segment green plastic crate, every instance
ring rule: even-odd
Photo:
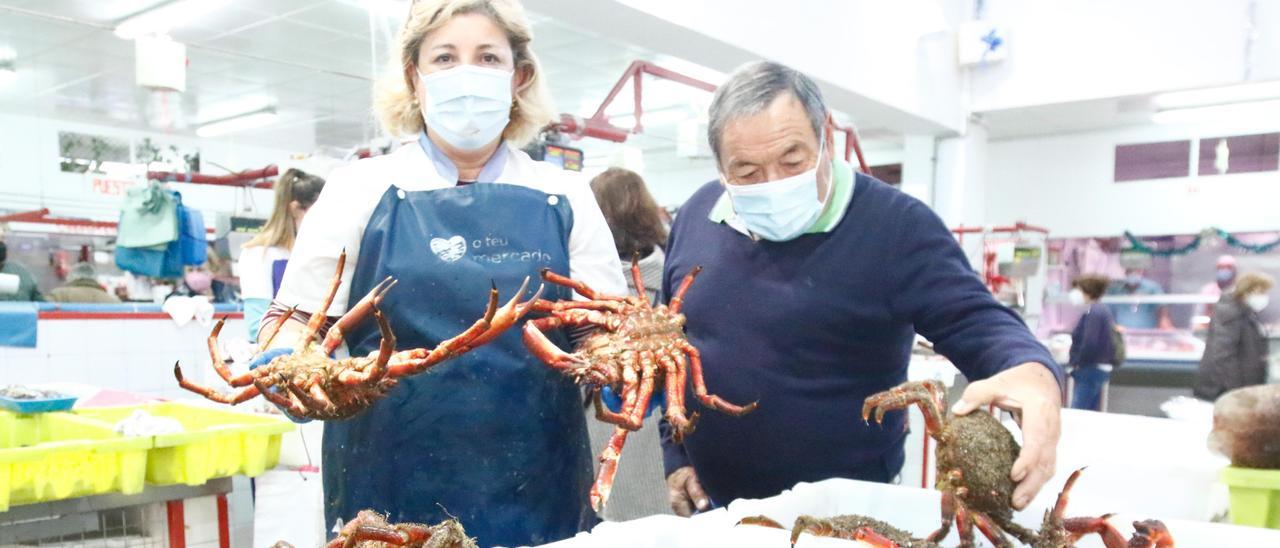
[[[149,483],[164,485],[175,484],[202,485],[211,479],[243,474],[251,477],[259,475],[275,466],[279,462],[281,435],[294,429],[294,424],[283,418],[214,409],[170,402],[135,406],[77,410],[76,415],[113,425],[141,409],[152,415],[177,419],[186,431],[179,433],[154,436],[154,443],[147,457],[146,479]]]
[[[11,506],[115,492],[135,495],[143,490],[148,450],[154,442],[149,438],[124,438],[98,422],[62,412],[24,415],[0,410],[0,513]]]
[[[1274,470],[1227,467],[1221,472],[1221,479],[1230,489],[1230,517],[1233,524],[1276,529],[1280,529],[1280,470]]]

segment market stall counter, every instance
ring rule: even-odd
[[[788,491],[767,499],[734,501],[728,507],[686,518],[655,516],[627,522],[605,522],[588,533],[544,546],[559,548],[607,546],[693,548],[712,546],[732,546],[744,548],[776,548],[790,545],[790,531],[750,525],[737,525],[745,517],[765,515],[787,526],[802,514],[820,517],[854,514],[871,516],[922,537],[939,527],[940,493],[935,490],[841,479],[832,479],[814,483],[802,483]],[[1133,533],[1132,521],[1161,518],[1180,546],[1280,546],[1280,531],[1152,516],[1120,513],[1109,520],[1125,537]],[[1076,485],[1066,512],[1067,517],[1101,516],[1112,510],[1105,481],[1090,477],[1086,470]],[[1015,514],[1015,521],[1037,530],[1051,497],[1040,496],[1027,510]],[[803,535],[797,545],[812,548],[850,546],[850,542]],[[1081,540],[1077,545],[1083,548],[1104,546],[1096,535]],[[955,546],[960,543],[955,529],[941,542],[941,546]],[[1056,492],[1062,485],[1052,483],[1045,488]]]

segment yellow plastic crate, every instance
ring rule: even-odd
[[[154,436],[154,443],[147,457],[146,480],[151,483],[164,485],[173,484],[201,485],[212,479],[240,474],[256,476],[275,466],[279,462],[281,435],[295,428],[287,419],[230,411],[226,411],[171,402],[134,406],[76,410],[77,415],[112,425],[130,416],[138,408],[154,416],[174,418],[182,424],[185,432]]]
[[[136,494],[143,490],[148,450],[154,442],[149,438],[124,438],[97,422],[63,412],[22,415],[0,410],[0,513],[11,506],[113,492]]]
[[[1276,529],[1280,529],[1280,470],[1240,468],[1229,466],[1222,471],[1221,479],[1230,489],[1230,518],[1233,524]]]

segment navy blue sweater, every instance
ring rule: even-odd
[[[1110,364],[1114,361],[1114,345],[1111,335],[1115,324],[1110,307],[1094,302],[1079,320],[1073,332],[1069,358],[1069,363],[1074,366]]]
[[[724,224],[710,221],[707,214],[723,191],[718,183],[705,184],[681,209],[671,231],[662,291],[666,296],[696,264],[705,268],[684,299],[688,338],[701,352],[707,389],[737,404],[760,400],[757,411],[737,419],[700,406],[689,392],[688,410],[701,412],[697,429],[680,445],[673,444],[664,426],[664,463],[667,473],[691,463],[712,501],[722,505],[734,499],[771,496],[800,482],[840,477],[886,482],[897,474],[904,459],[905,413],[891,412],[882,426],[864,424],[859,414],[864,397],[904,382],[915,331],[925,336],[970,379],[980,379],[1025,362],[1043,362],[1062,382],[1062,370],[1014,312],[996,302],[970,266],[949,230],[926,205],[870,177],[858,174],[851,204],[841,222],[829,233],[803,235],[789,242],[754,241]]]

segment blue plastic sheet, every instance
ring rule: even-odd
[[[37,328],[39,304],[27,302],[0,302],[0,346],[8,346],[34,348],[37,343]]]

